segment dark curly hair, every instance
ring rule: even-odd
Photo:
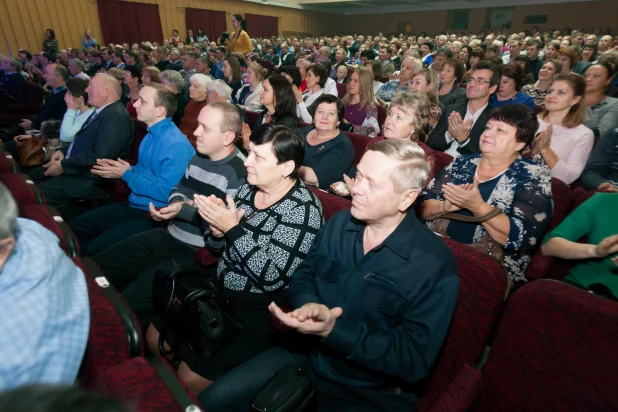
[[[490,120],[502,122],[516,128],[516,141],[523,143],[527,146],[531,144],[534,139],[539,126],[537,115],[526,106],[522,104],[508,104],[492,110],[488,120]]]

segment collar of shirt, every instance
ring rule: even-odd
[[[390,58],[389,60],[383,61],[382,61],[381,65],[382,63],[382,67],[384,67],[390,63],[391,62]]]
[[[96,108],[95,111],[96,114],[94,115],[98,115],[103,109],[112,104],[116,102],[114,101],[115,102],[111,102],[103,106]]]
[[[417,219],[414,212],[410,209],[395,230],[378,246],[374,249],[377,251],[383,247],[387,247],[404,259],[408,259],[412,251],[412,247],[415,245],[414,238],[415,231],[414,228]],[[362,245],[364,231],[366,227],[366,223],[353,218],[349,223],[345,231],[354,231],[358,232],[358,239]]]
[[[470,113],[470,106],[468,103],[465,116],[463,120],[464,122],[470,118],[472,118],[473,122],[472,127],[473,127],[483,111],[487,108],[489,102],[487,102],[484,106],[479,109],[473,114]]]
[[[66,85],[64,85],[53,89],[53,94],[56,94],[66,89]]]
[[[162,130],[166,128],[171,122],[172,124],[172,118],[165,118],[152,126],[148,128],[148,132],[154,136],[156,137],[158,135],[162,132]]]

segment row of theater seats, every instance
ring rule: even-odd
[[[420,411],[463,411],[576,410],[581,411],[618,410],[618,398],[613,395],[618,354],[612,347],[618,337],[618,304],[552,280],[536,280],[520,289],[504,304],[507,276],[501,266],[492,258],[451,240],[445,240],[456,259],[461,279],[460,294],[449,332],[429,379],[419,406]],[[79,378],[81,385],[116,395],[137,406],[137,411],[166,411],[199,410],[198,402],[177,378],[173,368],[165,359],[145,354],[142,335],[136,319],[115,289],[104,282],[104,276],[91,260],[79,258],[79,244],[56,210],[45,205],[44,196],[5,152],[0,158],[0,180],[9,187],[19,204],[21,215],[38,221],[58,235],[64,249],[84,271],[89,287],[91,310],[91,327],[88,345]],[[574,199],[568,186],[554,178],[552,182],[555,210],[550,228],[557,226],[572,209],[591,194],[587,192]],[[556,262],[542,255],[539,250],[534,256],[526,274],[530,279],[559,278],[560,273],[555,273]],[[312,188],[322,203],[327,221],[338,211],[350,208],[350,201]],[[357,164],[370,138],[365,136],[348,134],[354,145]],[[195,257],[204,266],[214,265],[218,258],[202,248]],[[138,147],[146,132],[145,126],[136,124],[134,147]],[[448,164],[448,160],[438,157],[437,170]]]

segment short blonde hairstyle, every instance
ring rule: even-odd
[[[403,111],[404,113],[413,115],[413,119],[412,123],[414,127],[414,132],[411,137],[412,142],[416,142],[420,139],[424,138],[424,131],[428,122],[429,116],[430,103],[427,97],[423,94],[412,90],[398,92],[393,98],[390,104],[390,108],[397,107]]]
[[[407,190],[414,189],[421,191],[424,187],[428,178],[431,168],[424,151],[417,143],[402,139],[386,139],[369,147],[367,151],[374,151],[382,153],[387,156],[390,160],[397,163],[391,176],[393,184],[397,193],[401,193]]]
[[[262,82],[264,79],[265,75],[264,68],[257,62],[253,61],[249,66],[249,67],[255,74],[258,81],[258,82]]]

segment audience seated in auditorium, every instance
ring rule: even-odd
[[[181,53],[179,49],[173,48],[169,53],[169,59],[170,63],[166,66],[165,70],[173,70],[179,72],[182,70]]]
[[[459,87],[459,83],[462,82],[465,71],[463,64],[458,58],[452,58],[445,61],[439,74],[439,101],[442,105],[447,106],[454,104],[459,104],[467,101],[465,89]]]
[[[402,63],[398,79],[390,80],[381,87],[376,94],[376,98],[379,104],[383,106],[392,99],[397,92],[408,90],[413,75],[422,68],[422,64],[420,60],[408,56]]]
[[[90,318],[87,286],[83,273],[73,263],[59,246],[59,240],[54,234],[34,221],[18,217],[18,206],[7,188],[0,183],[0,306],[3,327],[0,342],[4,356],[0,364],[0,392],[23,385],[38,383],[51,385],[64,384],[73,384],[78,374],[88,339]]]
[[[427,140],[427,145],[435,150],[444,151],[454,157],[464,154],[480,153],[480,137],[484,130],[491,108],[489,104],[490,97],[498,88],[500,81],[500,72],[496,65],[487,61],[483,61],[476,64],[467,85],[466,90],[467,103],[459,104],[446,107],[436,127]]]
[[[391,48],[387,46],[383,46],[379,48],[378,59],[381,62],[383,74],[385,76],[389,76],[395,72],[395,67],[391,59]]]
[[[372,85],[373,87],[374,96],[377,96],[377,93],[384,84],[383,84],[381,80],[383,76],[381,62],[374,60],[370,60],[361,65],[361,66],[366,68],[371,71],[373,79]]]
[[[213,80],[206,76],[201,74],[195,74],[190,78],[189,97],[190,99],[185,109],[184,115],[182,119],[179,128],[182,133],[185,134],[194,148],[196,145],[196,139],[193,133],[198,128],[198,123],[197,119],[201,110],[208,104],[207,95],[208,84]]]
[[[68,143],[72,142],[75,136],[96,108],[90,106],[88,102],[88,94],[86,91],[91,81],[78,78],[72,78],[67,83],[67,92],[64,99],[67,106],[67,110],[61,123],[60,136],[60,140],[64,143]]]
[[[443,111],[445,108],[443,104],[439,102],[438,95],[438,78],[435,72],[429,68],[423,68],[414,74],[410,87],[411,90],[421,93],[427,97],[430,103],[428,121],[425,127],[425,134],[421,141],[425,141],[427,136],[432,133],[438,123]],[[464,97],[465,99],[465,91],[462,90]]]
[[[579,61],[579,55],[573,48],[569,47],[561,47],[556,54],[556,58],[562,63],[562,68],[561,73],[565,73],[572,72],[579,74],[583,74],[587,68],[591,64]]]
[[[618,301],[618,279],[616,272],[618,265],[618,219],[616,219],[616,210],[618,210],[618,193],[596,193],[573,212],[557,227],[544,238],[542,249],[544,255],[567,259],[585,260],[576,265],[562,281],[610,298]],[[578,243],[584,238],[583,243]]]
[[[579,75],[572,73],[558,75],[550,87],[546,98],[545,111],[539,115],[539,128],[530,150],[523,154],[542,166],[546,165],[551,171],[552,176],[561,180],[569,185],[578,179],[583,170],[590,155],[594,142],[594,133],[584,125],[585,115],[585,104],[583,100],[586,86],[584,79]]]
[[[262,82],[264,78],[264,70],[260,64],[256,62],[252,62],[247,69],[247,84],[243,85],[233,97],[234,102],[250,110],[259,110],[263,106],[259,103],[261,88],[262,90]]]
[[[594,148],[582,174],[581,179],[586,189],[591,190],[600,190],[618,192],[618,129],[614,129],[609,131],[602,137]]]
[[[0,56],[0,71],[4,71],[4,75],[0,79],[0,107],[13,103],[21,103],[26,97],[27,88],[26,87],[26,80],[22,75],[22,63],[14,57],[6,57]]]
[[[183,117],[184,117],[185,109],[189,102],[183,91],[184,81],[179,72],[172,70],[165,70],[158,76],[162,84],[172,91],[176,99],[176,111],[173,116],[172,120],[179,128]]]
[[[236,96],[237,93],[243,85],[242,80],[242,72],[239,60],[234,57],[226,57],[223,62],[222,70],[223,74],[223,79],[232,89],[232,96]]]
[[[517,63],[512,62],[503,65],[500,67],[501,79],[499,86],[495,94],[492,95],[489,100],[489,105],[494,108],[509,104],[522,104],[526,106],[532,111],[534,112],[535,106],[533,99],[527,94],[520,92],[523,85],[523,70]]]
[[[430,67],[437,73],[440,73],[444,64],[448,59],[452,59],[453,57],[451,50],[443,48],[439,48],[434,54],[434,58],[432,63]]]
[[[530,70],[529,60],[528,60],[527,56],[522,55],[515,57],[514,62],[516,63],[522,68],[523,72],[522,82],[523,86],[531,85],[535,83],[535,81]]]
[[[335,80],[333,80],[335,72],[334,72],[332,64],[330,58],[320,58],[317,63],[323,65],[327,73],[333,73],[333,79],[328,75],[325,84],[323,87],[325,94],[329,94],[338,97],[338,91],[337,86]]]
[[[295,131],[281,125],[262,125],[251,134],[250,153],[245,162],[247,169],[247,183],[240,187],[233,198],[228,195],[225,200],[212,196],[194,195],[194,201],[201,216],[211,227],[204,239],[208,249],[222,252],[216,275],[220,279],[221,295],[231,302],[230,309],[243,322],[243,328],[228,345],[208,359],[200,359],[184,344],[180,342],[179,355],[183,362],[179,368],[179,375],[194,393],[198,393],[235,367],[256,355],[273,347],[274,330],[270,324],[269,304],[274,301],[280,305],[287,302],[287,285],[293,272],[307,255],[311,243],[323,224],[322,204],[296,175],[304,156],[304,139]],[[159,353],[159,331],[163,325],[158,317],[147,329],[148,348],[154,353]],[[174,347],[170,334],[165,334],[166,343]],[[209,274],[215,275],[214,268]]]
[[[339,119],[344,123],[340,127],[345,130],[371,137],[375,137],[380,133],[378,121],[378,113],[376,104],[374,102],[373,85],[372,87],[373,76],[370,70],[363,67],[358,67],[351,75],[347,87],[347,92],[342,101],[345,107],[345,114],[343,119]]]
[[[542,46],[539,40],[533,39],[529,39],[527,42],[527,56],[529,61],[529,65],[534,81],[538,80],[538,74],[543,64],[543,59],[542,61],[539,55]]]
[[[45,82],[52,90],[51,94],[45,99],[45,102],[39,114],[28,119],[23,119],[20,125],[24,130],[40,129],[42,121],[53,120],[61,120],[66,112],[67,108],[64,98],[66,91],[66,83],[70,77],[68,70],[63,66],[59,64],[48,64],[44,70],[44,76]]]
[[[415,410],[420,395],[416,384],[427,377],[444,341],[457,300],[459,280],[455,261],[445,244],[418,221],[414,213],[408,212],[425,183],[430,168],[424,153],[416,144],[399,139],[381,141],[369,148],[359,164],[353,189],[352,208],[335,215],[318,235],[308,255],[296,270],[290,282],[289,295],[294,311],[286,314],[280,308],[279,302],[272,303],[268,308],[282,324],[309,336],[303,339],[306,349],[278,347],[251,359],[224,376],[200,395],[199,400],[212,411],[243,410],[259,390],[286,365],[290,364],[306,373],[316,390],[317,410],[360,410],[364,411]],[[414,262],[424,261],[422,267]]]
[[[544,63],[538,75],[538,79],[534,84],[524,85],[520,92],[531,96],[536,106],[540,106],[544,108],[545,104],[545,99],[549,92],[550,86],[555,77],[561,73],[562,65],[559,60],[553,59],[554,60],[549,60]]]
[[[322,95],[315,102],[314,125],[299,129],[300,133],[306,140],[304,159],[297,176],[309,185],[316,186],[324,190],[344,174],[350,174],[354,158],[354,149],[350,140],[339,128],[344,115],[345,108],[340,99],[330,95]]]
[[[156,51],[157,61],[158,62],[154,65],[161,71],[165,71],[170,64],[171,62],[169,59],[169,50],[168,48],[163,46],[159,46]]]
[[[145,123],[148,128],[148,133],[140,143],[137,165],[131,166],[127,161],[105,158],[97,159],[97,163],[92,169],[92,173],[107,179],[121,179],[126,182],[131,192],[128,200],[104,206],[88,212],[70,221],[70,225],[79,240],[84,256],[92,256],[119,242],[136,234],[153,228],[153,224],[149,217],[149,203],[159,207],[167,205],[167,200],[170,190],[180,179],[189,161],[195,152],[186,138],[174,124],[171,119],[174,113],[176,103],[173,93],[163,85],[153,84],[141,88],[139,99],[134,103],[137,113],[137,119]]]
[[[305,92],[301,92],[297,87],[292,86],[296,102],[297,111],[301,120],[306,123],[313,123],[313,118],[312,114],[315,109],[314,103],[324,92],[323,88],[328,77],[328,73],[322,64],[313,64],[306,70],[306,79],[305,77],[307,88]]]
[[[78,200],[83,199],[95,200],[107,198],[108,194],[102,186],[103,181],[91,172],[91,168],[97,163],[97,159],[119,159],[129,154],[134,133],[133,123],[127,111],[120,101],[121,86],[111,75],[101,73],[96,75],[91,81],[87,90],[89,104],[96,108],[92,115],[88,118],[69,146],[55,151],[48,163],[29,172],[33,180],[37,183],[44,194],[48,204],[58,208],[65,220],[70,220],[79,213]]]
[[[200,73],[205,75],[209,77],[214,80],[214,78],[210,72],[210,61],[208,56],[207,55],[203,55],[198,57],[197,58],[195,64],[196,73]]]
[[[156,227],[119,242],[95,256],[95,261],[100,265],[110,282],[116,287],[139,318],[143,327],[147,327],[154,318],[152,303],[152,286],[156,267],[172,271],[180,269],[200,269],[195,260],[195,254],[198,248],[205,247],[204,235],[210,232],[208,224],[200,217],[194,202],[194,195],[214,196],[222,201],[227,195],[233,196],[237,189],[243,185],[246,179],[245,158],[235,146],[242,123],[236,109],[228,103],[212,102],[200,112],[198,127],[196,131],[197,154],[191,158],[182,176],[168,194],[163,204],[150,202],[147,206],[153,219],[157,222],[168,222],[165,227]]]
[[[618,98],[610,97],[606,95],[606,91],[612,82],[616,72],[612,65],[606,62],[599,62],[588,67],[583,75],[586,81],[586,92],[584,100],[586,105],[586,119],[585,124],[588,128],[592,129],[596,136],[601,137],[610,130],[618,125]]]
[[[242,119],[243,124],[241,134],[248,133],[250,136],[251,130],[249,124],[249,120],[244,110],[238,105],[233,103],[231,94],[232,90],[223,80],[218,79],[210,82],[207,89],[207,96],[209,104],[214,102],[227,103],[231,103],[237,110]],[[237,143],[242,147],[242,142],[240,139]]]
[[[487,126],[480,138],[480,154],[472,154],[458,157],[429,183],[423,192],[420,217],[428,221],[428,226],[438,233],[463,243],[472,244],[487,236],[503,250],[504,258],[502,262],[513,283],[518,287],[526,282],[525,269],[530,260],[530,252],[540,241],[551,219],[553,209],[550,169],[518,156],[522,149],[531,143],[538,128],[537,116],[520,103],[501,107],[492,111],[487,122]],[[455,212],[463,216],[485,217],[497,207],[501,210],[500,214],[481,223],[467,223],[441,217],[447,213]],[[473,78],[480,78],[477,68]]]
[[[159,69],[154,66],[143,66],[141,78],[142,86],[146,86],[154,83],[161,84],[160,73]]]

